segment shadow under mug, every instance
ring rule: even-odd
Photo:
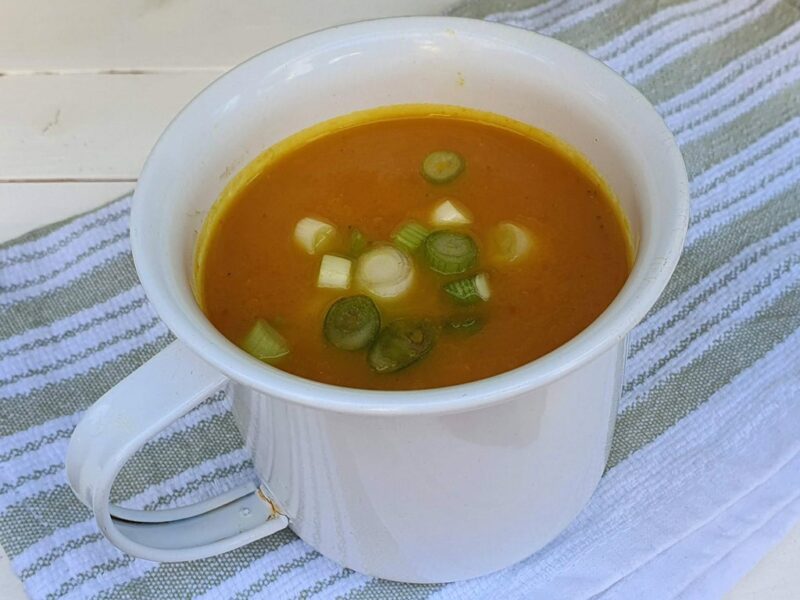
[[[198,95],[170,124],[147,160],[133,199],[131,237],[136,269],[151,303],[178,339],[100,399],[77,426],[68,450],[67,473],[76,495],[94,511],[99,527],[112,543],[131,555],[159,561],[191,560],[225,552],[286,527],[329,558],[355,570],[383,578],[413,582],[443,582],[473,577],[506,567],[543,547],[568,525],[587,502],[600,478],[608,456],[625,357],[626,335],[655,303],[678,261],[687,225],[688,183],[681,155],[664,123],[643,96],[605,66],[577,50],[549,38],[515,28],[467,19],[411,17],[363,22],[317,32],[266,51],[227,73]],[[302,379],[258,362],[227,341],[204,317],[192,294],[194,245],[205,215],[231,177],[267,147],[301,129],[336,116],[378,106],[414,103],[461,105],[502,114],[553,133],[585,155],[612,187],[630,224],[636,252],[632,273],[616,299],[593,324],[559,349],[518,369],[468,384],[422,391],[386,392],[342,388]],[[154,512],[132,511],[108,504],[112,483],[124,464],[149,439],[222,386],[230,388],[235,419],[251,452],[260,483],[187,507]]]

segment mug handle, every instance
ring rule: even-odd
[[[100,530],[114,545],[130,555],[159,562],[174,562],[200,559],[232,550],[287,527],[288,519],[255,484],[242,486],[205,501],[185,507],[155,511],[131,510],[110,504],[111,487],[123,466],[149,439],[199,404],[227,381],[227,377],[201,359],[179,341],[175,341],[110,390],[89,408],[72,435],[67,452],[66,469],[70,486],[81,501],[93,511]]]

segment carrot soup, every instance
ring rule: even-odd
[[[473,381],[517,368],[559,347],[591,324],[611,303],[629,275],[633,256],[626,221],[609,188],[581,155],[547,133],[502,116],[459,107],[432,105],[403,105],[363,111],[314,126],[271,147],[234,178],[208,216],[197,247],[195,290],[203,311],[222,334],[255,357],[285,371],[320,382],[358,388],[392,390],[434,388]]]

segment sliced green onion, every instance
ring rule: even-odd
[[[425,179],[434,184],[443,184],[453,181],[463,171],[465,164],[463,158],[456,152],[445,150],[440,150],[429,153],[424,160],[422,166],[422,174]]]
[[[394,247],[386,245],[376,247],[365,252],[359,258],[356,268],[356,281],[361,288],[371,294],[383,298],[392,298],[400,296],[407,291],[413,281],[413,264],[408,254]]]
[[[335,347],[345,350],[357,350],[368,347],[379,333],[381,322],[380,313],[372,300],[368,296],[358,295],[339,299],[329,309],[324,320],[323,331],[325,338]]]
[[[352,262],[347,258],[326,254],[322,258],[318,275],[317,286],[321,288],[331,288],[346,289],[350,287]]]
[[[431,269],[439,273],[447,275],[465,272],[473,266],[477,259],[478,249],[473,239],[467,234],[441,230],[432,233],[425,239],[425,257]]]
[[[259,318],[244,338],[240,346],[245,351],[261,361],[271,363],[276,361],[290,352],[288,344],[283,336],[270,325],[268,321]]]
[[[429,230],[420,224],[414,221],[410,221],[405,224],[392,235],[392,239],[397,246],[410,253],[414,253],[422,244],[429,234]]]
[[[336,236],[336,228],[329,223],[309,217],[301,219],[296,225],[294,232],[294,238],[296,242],[303,250],[309,254],[314,254],[323,252],[331,246]]]
[[[349,256],[357,258],[363,253],[367,246],[367,240],[363,233],[359,229],[355,227],[351,229],[350,237]]]
[[[434,346],[436,338],[436,330],[430,322],[425,320],[402,319],[391,323],[383,329],[369,351],[368,362],[372,369],[379,373],[390,373],[405,368],[425,356]]]
[[[478,294],[483,301],[488,301],[491,297],[491,289],[489,283],[488,277],[485,273],[481,273],[476,275],[473,279],[475,286],[477,290]]]
[[[472,223],[472,217],[466,208],[456,201],[450,198],[442,198],[439,204],[433,210],[431,214],[431,223],[435,226],[440,227],[464,225]]]
[[[445,320],[443,324],[443,331],[449,333],[453,333],[465,335],[471,335],[481,330],[484,325],[484,320],[478,316],[465,316],[463,317],[453,317]]]
[[[476,287],[472,278],[469,278],[448,283],[443,288],[445,292],[459,302],[465,304],[470,304],[480,300]]]
[[[530,253],[533,245],[533,238],[529,231],[521,226],[509,222],[505,222],[497,225],[490,230],[489,241],[490,255],[495,262],[506,263],[513,263],[522,259]]]
[[[452,297],[458,302],[465,304],[470,304],[480,300],[487,301],[491,297],[491,293],[488,281],[488,277],[483,273],[471,277],[447,283],[443,288],[446,293]]]

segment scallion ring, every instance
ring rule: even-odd
[[[441,274],[448,275],[462,273],[473,267],[477,260],[478,250],[476,243],[469,235],[463,233],[443,230],[432,232],[426,239],[424,246],[425,257],[431,269]]]
[[[323,331],[325,337],[333,346],[345,350],[358,350],[366,347],[371,344],[380,330],[381,320],[379,311],[375,304],[369,297],[362,295],[339,298],[329,309],[324,320]]]

